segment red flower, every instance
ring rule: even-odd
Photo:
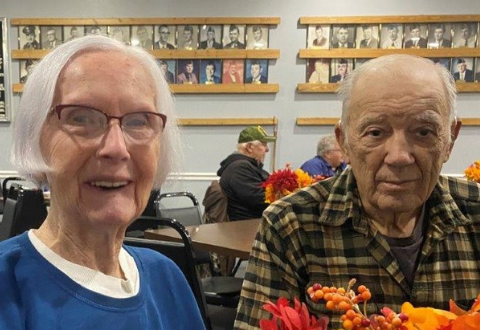
[[[328,323],[328,319],[325,317],[318,319],[309,315],[307,307],[296,298],[295,299],[293,309],[290,305],[289,302],[286,298],[282,297],[278,299],[277,304],[272,303],[270,301],[264,304],[263,308],[272,314],[273,318],[270,320],[261,320],[259,325],[261,330],[323,330],[327,329]]]

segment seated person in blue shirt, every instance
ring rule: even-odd
[[[144,210],[153,187],[159,188],[176,162],[175,157],[179,144],[171,94],[155,59],[144,50],[125,45],[111,38],[100,36],[87,36],[73,40],[54,49],[35,67],[25,86],[20,104],[15,116],[12,161],[20,175],[33,181],[40,187],[49,187],[51,192],[50,209],[46,219],[39,229],[29,231],[0,243],[0,329],[185,329],[205,329],[196,301],[180,269],[170,260],[153,250],[123,246],[126,229]]]
[[[332,134],[321,137],[317,145],[317,156],[305,162],[300,168],[312,176],[322,175],[320,176],[330,177],[341,172],[345,169],[346,165],[343,154],[334,135]]]

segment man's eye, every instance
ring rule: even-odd
[[[427,136],[432,134],[433,133],[432,130],[428,129],[422,129],[418,131],[418,134],[422,137],[427,137]]]
[[[372,130],[368,131],[367,135],[374,137],[379,137],[381,135],[381,131],[379,130]]]

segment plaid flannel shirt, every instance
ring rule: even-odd
[[[350,169],[346,169],[340,176],[319,182],[272,204],[265,212],[250,256],[234,328],[239,329],[259,329],[259,320],[270,318],[270,314],[261,308],[266,301],[274,301],[283,296],[292,301],[295,296],[306,302],[310,313],[319,316],[326,315],[330,317],[330,329],[340,328],[339,318],[341,314],[327,310],[324,302],[313,303],[306,295],[306,288],[314,283],[345,288],[351,278],[357,278],[357,285],[366,285],[372,293],[372,298],[368,304],[368,314],[379,313],[380,308],[387,306],[399,313],[402,302],[409,301],[416,307],[425,306],[448,309],[448,302],[451,298],[461,305],[469,306],[480,291],[480,185],[464,180],[441,176],[425,206],[425,220],[428,224],[415,275],[413,287],[409,286],[385,239],[375,228],[370,227],[367,217],[362,208],[355,179]]]

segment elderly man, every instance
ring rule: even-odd
[[[291,299],[298,297],[307,302],[309,311],[317,315],[329,315],[331,329],[340,329],[340,314],[326,309],[325,303],[313,303],[306,295],[306,288],[316,282],[329,286],[346,286],[351,278],[358,279],[354,289],[361,284],[370,288],[372,295],[371,303],[367,304],[367,314],[380,313],[379,309],[387,305],[399,313],[402,302],[409,301],[414,305],[448,309],[450,298],[467,307],[479,293],[480,284],[480,185],[465,180],[440,175],[442,164],[448,160],[461,125],[455,116],[455,84],[447,70],[429,60],[414,56],[397,54],[378,58],[365,63],[352,73],[341,87],[340,95],[343,101],[341,120],[335,129],[337,140],[351,167],[338,176],[323,181],[274,203],[264,213],[249,261],[235,324],[236,329],[258,329],[259,320],[270,316],[261,306],[267,301],[275,301],[280,297]]]
[[[231,221],[255,218],[260,218],[264,209],[269,205],[264,202],[265,198],[265,190],[260,185],[268,179],[269,173],[262,168],[266,153],[270,151],[267,143],[275,140],[275,136],[268,136],[264,129],[259,126],[250,126],[241,131],[238,139],[237,152],[232,153],[220,163],[220,168],[217,173],[220,178],[220,185],[228,198],[228,206],[227,213]]]
[[[346,166],[343,154],[336,139],[334,134],[324,136],[318,141],[317,148],[317,155],[313,158],[305,162],[300,168],[312,176],[316,176],[321,175],[321,176],[330,177],[344,170]]]

